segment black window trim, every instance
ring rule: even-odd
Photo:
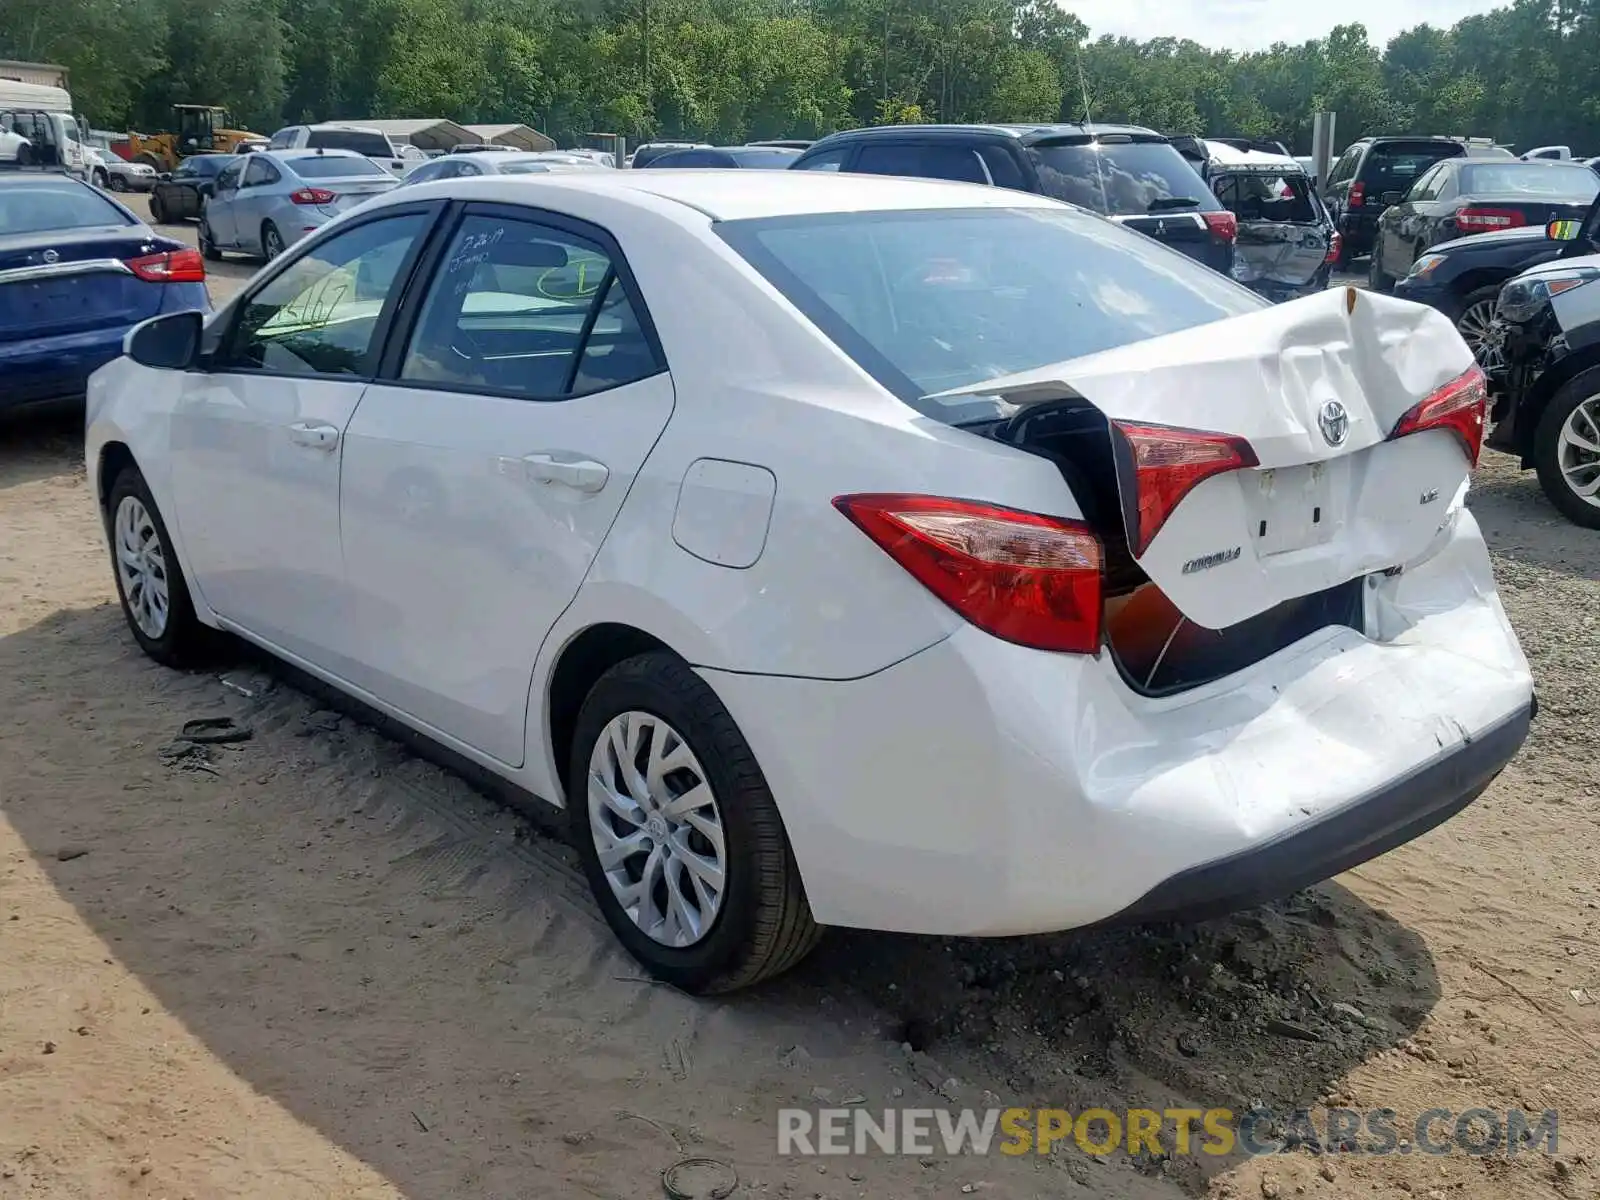
[[[366,384],[374,381],[397,311],[414,283],[422,256],[437,239],[446,202],[433,200],[384,207],[347,222],[334,222],[296,245],[260,272],[249,286],[228,303],[226,328],[219,333],[213,349],[204,354],[196,370],[206,374],[333,381]],[[218,367],[216,360],[225,359],[231,351],[240,319],[258,294],[323,243],[370,224],[414,214],[429,218],[394,277],[399,286],[391,289],[377,320],[363,373],[353,374],[306,371],[283,371],[233,364]]]
[[[446,392],[540,404],[561,403],[626,387],[671,371],[643,294],[619,245],[608,231],[585,220],[540,208],[506,203],[452,201],[446,218],[435,227],[439,235],[431,241],[426,259],[415,267],[394,320],[385,331],[386,343],[373,381],[387,387]],[[423,307],[440,264],[463,222],[470,217],[485,217],[540,226],[579,237],[598,246],[610,260],[610,267],[585,320],[567,377],[568,387],[562,396],[540,398],[512,390],[443,381],[403,379],[400,373]],[[619,279],[657,365],[655,370],[636,379],[578,392],[569,390],[587,349],[587,341],[612,278]]]

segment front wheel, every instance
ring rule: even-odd
[[[199,220],[198,243],[202,256],[209,261],[220,261],[223,256],[215,243],[206,212],[202,210]]]
[[[198,620],[166,527],[141,472],[131,465],[119,473],[107,497],[107,520],[114,576],[121,605],[134,638],[149,657],[172,668],[192,665],[202,659],[216,636]]]
[[[1542,487],[1548,498],[1566,518],[1581,527],[1600,530],[1600,366],[1583,371],[1565,384],[1548,403],[1535,430],[1532,458]]]
[[[1479,366],[1493,377],[1504,369],[1502,347],[1495,326],[1500,285],[1495,284],[1475,290],[1464,298],[1455,323],[1457,330],[1472,351]]]
[[[570,827],[591,888],[608,924],[630,953],[653,975],[687,991],[701,994],[733,991],[786,971],[804,958],[820,940],[775,801],[750,748],[730,715],[704,680],[675,655],[659,651],[629,659],[603,674],[580,709],[570,753],[568,808]]]
[[[126,180],[121,174],[109,176],[107,183],[111,191],[116,192],[124,192],[128,191],[128,186]]]

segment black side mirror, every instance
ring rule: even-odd
[[[163,172],[157,175],[158,182],[170,182],[172,179],[172,174],[169,172]]]
[[[1403,193],[1396,191],[1388,191],[1381,194],[1379,202],[1386,206],[1390,206],[1401,203],[1403,199]]]
[[[187,370],[198,362],[201,335],[204,322],[203,314],[197,311],[188,311],[152,318],[137,325],[125,336],[124,353],[139,365],[163,370]]]

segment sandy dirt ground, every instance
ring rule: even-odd
[[[241,655],[193,675],[165,671],[140,656],[122,622],[85,482],[77,416],[0,424],[0,1116],[0,1198],[636,1198],[662,1195],[659,1172],[685,1155],[716,1158],[738,1170],[742,1196],[821,1197],[1359,1198],[1593,1200],[1600,1194],[1600,768],[1593,746],[1600,719],[1600,536],[1567,526],[1507,459],[1488,456],[1472,504],[1493,545],[1502,594],[1536,671],[1543,706],[1528,748],[1475,806],[1417,842],[1283,903],[1203,926],[984,942],[834,932],[798,972],[752,994],[701,1002],[644,981],[598,920],[569,853],[545,822],[529,819],[266,665]],[[1360,1156],[1321,1145],[1270,1156],[1084,1155],[1069,1144],[1051,1155],[783,1158],[776,1153],[776,1110],[824,1105],[1066,1107],[1393,1108],[1402,1137],[1425,1109],[1559,1110],[1561,1154]],[[200,759],[171,753],[184,720],[231,714],[255,735]]]

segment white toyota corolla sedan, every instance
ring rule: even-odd
[[[87,458],[132,636],[158,662],[191,663],[217,629],[244,637],[568,812],[597,902],[621,941],[657,976],[694,991],[732,990],[792,966],[828,924],[945,935],[1001,935],[1221,913],[1305,887],[1413,838],[1472,802],[1521,746],[1535,707],[1530,671],[1498,599],[1483,538],[1463,499],[1484,431],[1484,382],[1451,322],[1428,307],[1342,289],[1275,307],[1155,241],[1054,201],[998,188],[812,173],[681,171],[452,180],[399,189],[343,216],[267,267],[219,313],[163,316],[141,326],[89,386]]]

